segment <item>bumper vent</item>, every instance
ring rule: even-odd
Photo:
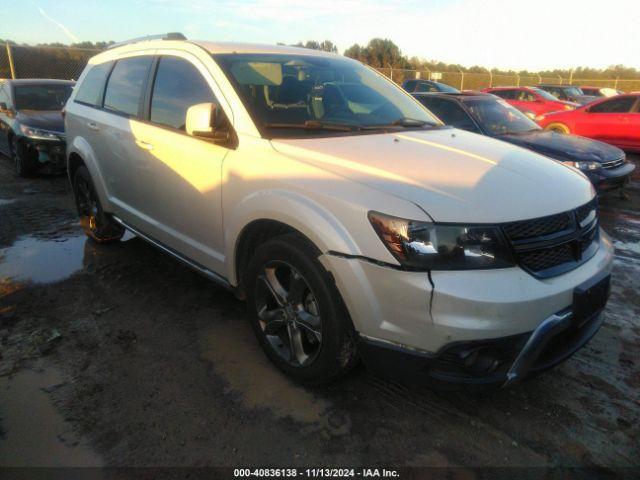
[[[562,274],[575,268],[586,261],[594,255],[598,247],[599,235],[597,212],[597,200],[595,197],[592,201],[574,210],[536,219],[508,223],[502,226],[504,234],[510,242],[517,262],[527,271],[538,278],[546,278]]]

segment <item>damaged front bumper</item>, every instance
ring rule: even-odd
[[[613,256],[613,247],[607,235],[601,231],[600,246],[593,257],[576,269],[552,278],[538,279],[519,268],[467,271],[413,272],[376,264],[361,259],[327,255],[321,256],[321,261],[333,275],[359,335],[363,361],[368,367],[384,376],[410,383],[428,384],[436,388],[478,390],[493,389],[517,383],[565,360],[588,342],[603,323],[599,315],[606,303]]]
[[[24,137],[19,140],[19,147],[21,150],[22,157],[27,163],[32,170],[44,173],[48,172],[55,173],[63,172],[66,168],[66,142],[64,139],[56,140],[43,140]]]

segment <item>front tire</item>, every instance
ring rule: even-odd
[[[73,183],[73,187],[76,205],[80,219],[81,226],[85,234],[90,238],[99,243],[109,243],[119,241],[124,234],[125,230],[121,225],[114,221],[112,217],[103,211],[101,204],[97,195],[88,169],[84,166],[80,166],[75,173]]]
[[[14,169],[17,176],[23,178],[27,178],[31,177],[34,173],[34,169],[29,160],[24,154],[23,150],[20,145],[17,137],[13,136],[10,141],[11,157],[14,163]]]
[[[286,234],[270,240],[258,247],[247,268],[244,276],[250,320],[259,342],[268,357],[278,368],[296,381],[309,384],[327,383],[346,373],[357,361],[355,333],[349,316],[331,276],[318,261],[319,251],[300,235]]]
[[[570,134],[570,130],[565,124],[559,123],[551,123],[545,127],[545,130],[547,130],[555,132],[562,134]]]

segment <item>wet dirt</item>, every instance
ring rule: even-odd
[[[77,437],[71,424],[65,421],[60,413],[51,402],[49,393],[59,387],[64,381],[62,375],[52,368],[44,368],[40,367],[25,369],[11,376],[0,377],[0,410],[3,420],[3,437],[0,443],[0,465],[7,467],[58,467],[62,466],[81,467],[102,467],[103,462],[99,455],[89,446],[87,440]]]
[[[33,447],[19,442],[14,431],[20,428],[34,430],[28,438],[51,446],[60,462],[66,465],[100,463],[110,466],[327,466],[331,465],[510,466],[598,466],[604,473],[619,474],[622,467],[640,466],[640,295],[640,256],[636,248],[640,237],[640,168],[636,173],[625,200],[612,193],[601,198],[601,222],[616,246],[612,294],[602,329],[587,347],[559,367],[514,389],[487,395],[448,394],[403,385],[371,376],[361,366],[329,387],[305,388],[291,382],[271,366],[259,348],[246,321],[243,304],[228,293],[131,235],[117,245],[98,245],[82,239],[65,178],[14,179],[8,160],[0,158],[0,198],[13,201],[0,205],[0,432],[0,450],[23,460],[33,458]],[[21,398],[33,391],[31,408],[44,414],[42,430],[15,411],[20,401],[7,405],[7,385]]]

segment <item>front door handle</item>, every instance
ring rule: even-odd
[[[99,129],[98,125],[94,122],[89,122],[87,125],[90,129],[94,131],[98,131]]]
[[[136,144],[141,148],[148,151],[153,150],[154,146],[151,144],[150,143],[139,140],[136,140]]]

